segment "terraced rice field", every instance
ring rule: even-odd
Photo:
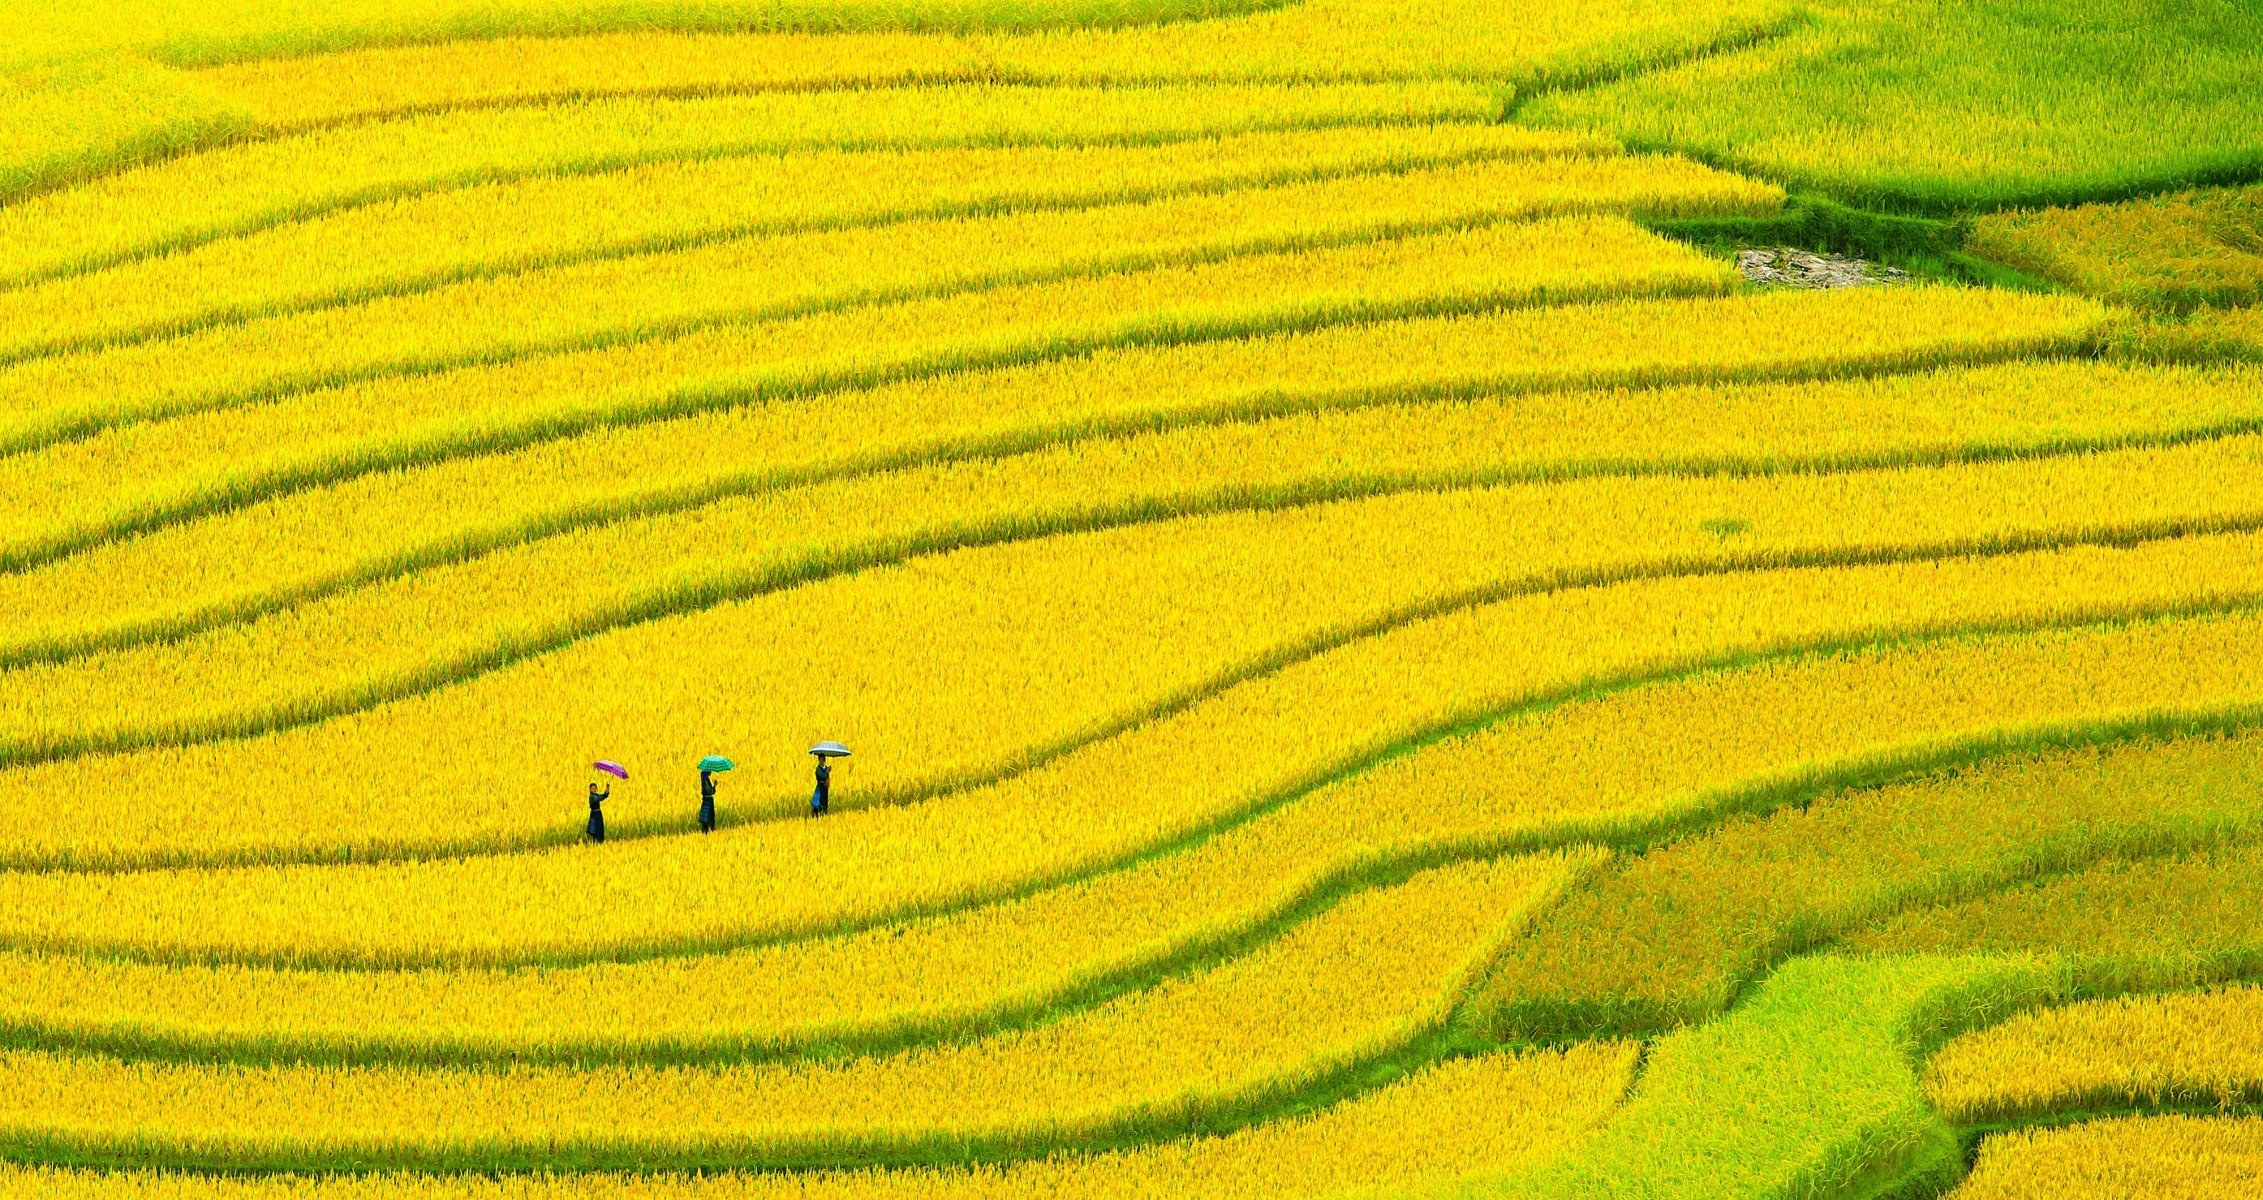
[[[0,1197],[177,1200],[1132,1197],[2076,1198],[2246,1196],[2263,1186],[2263,26],[2243,4],[1365,0],[406,0],[0,1]],[[1910,281],[1812,290],[1747,281],[1736,252],[1784,247],[1891,264]],[[728,757],[703,829],[701,760]],[[813,745],[835,758],[813,813]]]

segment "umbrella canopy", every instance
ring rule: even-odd
[[[852,752],[842,744],[836,741],[820,741],[807,752],[821,758],[848,757]]]
[[[615,776],[625,781],[629,776],[624,766],[610,760],[599,760],[592,764],[595,769]]]
[[[710,772],[730,771],[733,767],[733,763],[727,758],[717,755],[709,755],[698,761],[698,770]]]

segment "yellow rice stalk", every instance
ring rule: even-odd
[[[177,330],[306,306],[415,289],[468,277],[639,249],[667,249],[727,236],[1149,197],[1206,186],[1280,180],[1340,171],[1460,161],[1530,147],[1535,136],[1513,126],[1456,123],[1242,134],[1157,145],[860,151],[794,151],[774,156],[655,163],[615,173],[508,181],[382,202],[215,242],[174,254],[0,292],[0,354]]]
[[[1198,429],[1132,445],[1074,446],[1025,460],[940,467],[777,493],[556,539],[190,637],[10,671],[0,692],[0,741],[19,754],[262,731],[296,715],[361,710],[279,735],[194,751],[219,788],[275,796],[289,811],[249,827],[277,843],[384,844],[455,830],[458,842],[535,837],[554,820],[553,797],[596,756],[655,766],[690,761],[715,748],[837,736],[865,749],[872,795],[903,797],[976,777],[1119,723],[1311,639],[1479,590],[1748,565],[2060,542],[2099,529],[2207,528],[2263,518],[2263,476],[2253,435],[2168,449],[1821,476],[1629,477],[1404,494],[1150,523],[1054,539],[1040,535],[1093,504],[1141,517],[1180,495],[1440,470],[1405,439],[1361,449],[1322,435],[1272,448]],[[71,765],[0,810],[32,818],[9,839],[19,852],[155,853],[248,836],[236,805],[196,818],[160,801],[94,822],[59,800],[86,772],[109,783],[179,776],[179,756],[162,754]],[[922,532],[1016,527],[1026,538],[785,588],[835,555],[916,543]],[[418,759],[416,778],[376,793],[356,773],[293,784],[291,762],[341,763],[388,747]],[[777,813],[793,805],[799,769],[790,753],[738,784],[740,812]],[[648,608],[576,607],[568,594],[600,575],[645,579]],[[485,657],[499,635],[555,647],[577,628],[593,636],[515,662]],[[255,553],[208,539],[187,544],[191,555],[218,562],[256,561]],[[764,580],[762,594],[711,605],[702,589]],[[554,591],[559,601],[525,608],[520,626],[479,617]],[[472,676],[467,682],[372,708],[359,697],[398,695]],[[645,793],[616,810],[635,818],[666,794]],[[2220,589],[2254,586],[2227,574]]]
[[[1469,977],[1530,906],[1600,856],[1590,850],[1436,869],[1394,886],[1356,895],[1245,957],[1024,1031],[874,1058],[724,1067],[518,1067],[494,1072],[390,1067],[220,1067],[144,1064],[30,1052],[0,1055],[0,1128],[69,1145],[194,1153],[211,1161],[323,1162],[338,1153],[472,1165],[493,1158],[648,1166],[726,1162],[824,1162],[948,1141],[1012,1139],[1024,1149],[1261,1102],[1402,1046],[1443,1023]]]
[[[1928,1099],[1953,1119],[1972,1122],[2064,1110],[2143,1104],[2251,1101],[2263,1088],[2263,988],[2235,987],[2216,991],[2104,999],[2033,1012],[1950,1042],[1928,1064],[1923,1078]]]
[[[1113,1200],[1169,1195],[1194,1200],[1238,1200],[1253,1195],[1325,1198],[1352,1186],[1420,1186],[1466,1175],[1513,1169],[1557,1156],[1583,1143],[1614,1109],[1632,1077],[1636,1046],[1591,1042],[1561,1050],[1462,1058],[1439,1063],[1403,1081],[1309,1116],[1277,1120],[1218,1138],[1180,1140],[1093,1155],[1029,1160],[1006,1167],[780,1174],[624,1175],[592,1173],[545,1175],[334,1175],[317,1180],[150,1173],[121,1174],[0,1166],[0,1196],[74,1200],[649,1200],[660,1195],[690,1200],[1046,1200],[1067,1195]]]
[[[2141,304],[2181,308],[2204,304],[2249,306],[2263,299],[2263,188],[2195,190],[2128,201],[2036,210],[2010,209],[1976,218],[1967,249],[2089,293]]]
[[[222,101],[270,125],[313,124],[354,114],[532,98],[630,92],[695,92],[1007,77],[1035,82],[1275,79],[1309,81],[1466,76],[1499,80],[1556,66],[1634,60],[1666,54],[1779,20],[1784,8],[1751,0],[1709,0],[1668,10],[1627,0],[1523,4],[1513,14],[1469,0],[1410,5],[1379,0],[1317,0],[1245,17],[1084,32],[995,37],[878,33],[709,36],[627,33],[568,39],[517,39],[371,50],[226,65],[194,73]]]
[[[2073,341],[2098,315],[2086,302],[2041,302],[1982,291],[1877,292],[1886,298],[1782,295],[1618,304],[1395,323],[1241,342],[1134,351],[1008,372],[754,406],[698,420],[652,424],[524,452],[363,478],[96,548],[35,570],[0,577],[0,624],[16,647],[110,635],[204,611],[229,611],[267,596],[366,576],[388,565],[431,561],[452,546],[486,547],[571,523],[576,513],[634,514],[642,504],[753,490],[780,474],[917,458],[934,450],[1058,437],[1092,425],[1140,426],[1164,415],[1288,407],[1444,389],[1524,391],[1587,383],[1802,374],[1860,365],[1951,361]],[[32,466],[13,493],[43,495],[49,519],[70,515],[51,506],[67,484],[95,494],[105,478],[158,474],[150,460],[97,461],[38,487]],[[1479,287],[1496,267],[1451,252],[1517,244],[1498,233],[1389,251],[1450,273],[1467,261]],[[1299,257],[1271,265],[1275,289],[1336,287],[1335,280],[1297,272],[1340,259]],[[372,403],[334,407],[324,419],[395,429],[414,415]],[[419,406],[428,418],[448,419],[447,405],[477,406],[469,378],[457,389],[430,385]],[[859,323],[847,322],[808,332],[853,364]],[[528,369],[502,372],[539,404],[563,381]],[[221,424],[206,436],[214,450],[263,439],[258,424],[241,431]],[[1646,418],[1654,406],[1646,392],[1616,400]],[[907,340],[919,329],[916,304],[901,317]],[[1017,312],[1007,308],[991,328],[1007,337]],[[1501,440],[1475,446],[1476,461],[1501,453]],[[1346,271],[1343,287],[1384,287]],[[633,390],[637,380],[587,380]],[[1430,441],[1399,440],[1405,452]]]
[[[2004,1132],[1982,1140],[1972,1172],[1948,1196],[1949,1200],[2204,1200],[2263,1192],[2263,1119],[2251,1117],[2209,1117],[2171,1114],[2103,1119],[2064,1127]]]
[[[1459,82],[1289,87],[1274,85],[1174,86],[1132,89],[1052,88],[983,84],[828,93],[794,92],[677,100],[633,97],[579,101],[550,106],[430,113],[230,146],[129,170],[0,209],[0,281],[58,273],[409,193],[454,188],[505,178],[616,170],[645,162],[832,148],[901,148],[1174,138],[1355,122],[1481,120],[1495,115],[1499,100],[1485,89]]]
[[[1390,235],[1589,210],[1768,207],[1768,190],[1683,161],[1576,157],[1474,164],[1057,212],[921,221],[729,241],[700,249],[597,261],[212,328],[179,338],[19,363],[0,374],[1,432],[29,438],[58,426],[236,404],[284,390],[511,359],[580,350],[557,366],[666,358],[671,335],[724,325],[717,337],[742,344],[799,328],[861,328],[861,337],[901,342],[884,328],[906,310],[899,305],[842,313],[858,305],[907,300],[926,324],[945,327],[1034,294],[1068,315],[1125,285],[1083,278],[1178,267],[1183,286],[1236,268],[1218,259],[1379,241]],[[1633,281],[1659,262],[1698,263],[1687,251],[1619,236],[1550,264],[1543,276]],[[426,395],[436,386],[478,395],[477,374],[349,391]],[[1530,258],[1494,246],[1500,279],[1533,270]],[[761,324],[816,313],[818,323]],[[647,390],[666,390],[669,377],[650,379]],[[478,425],[475,405],[457,423]],[[1571,249],[1579,236],[1557,227]]]
[[[732,945],[950,907],[1020,891],[1175,844],[1413,738],[1591,680],[1796,638],[1805,614],[1826,634],[1900,615],[1893,610],[1793,602],[1764,608],[1722,579],[1698,609],[1667,602],[1687,581],[1518,599],[1424,621],[1311,658],[996,783],[930,802],[585,848],[353,867],[313,865],[0,875],[0,941],[23,947],[99,946],[155,955],[376,963],[560,960]],[[1809,761],[1904,753],[1941,742],[2176,712],[2244,711],[2259,698],[2263,618],[2246,615],[1968,641],[1724,677],[1577,710],[1671,737],[1666,747],[1638,752],[1592,728],[1565,744],[1505,731],[1487,744],[1537,750],[1527,768],[1484,767],[1472,794],[1510,807],[1486,819],[1484,837],[1561,837],[1705,809],[1708,787],[1733,787],[1770,772],[1797,782]],[[197,813],[223,794],[241,823],[335,810],[347,831],[394,808],[447,760],[514,753],[513,712],[481,711],[482,726],[414,719],[461,698],[448,692],[341,722],[229,746],[163,752],[149,761],[151,786],[106,778],[108,804],[73,809],[92,821],[120,809],[179,822],[157,836],[218,823]],[[447,793],[566,823],[578,815],[581,775],[568,787],[513,781]],[[1724,708],[1720,689],[1788,680],[1757,709],[1736,709],[1715,754],[1691,755],[1677,732]],[[2096,551],[2075,556],[2108,598],[2142,588],[2132,558]],[[675,796],[676,828],[689,830],[692,774],[687,760],[651,766],[648,796]],[[755,767],[796,762],[810,732],[787,725],[737,756]],[[1944,588],[1935,601],[1952,613],[2005,608],[2003,600]],[[2180,596],[2194,594],[2215,565],[2167,563]],[[602,697],[580,681],[548,677],[549,690]],[[2071,591],[2032,597],[2046,611],[2069,603]],[[1543,733],[1572,716],[1529,717]],[[10,797],[48,794],[19,778]],[[1655,771],[1720,772],[1697,782]],[[1560,769],[1573,760],[1598,764],[1575,776]],[[515,699],[545,694],[530,678]],[[1827,707],[1790,703],[1808,693]]]
[[[1303,796],[1188,849],[1017,900],[863,932],[702,957],[503,971],[305,971],[143,964],[25,955],[0,958],[0,1025],[77,1043],[170,1043],[357,1056],[410,1054],[434,1062],[462,1053],[584,1057],[619,1052],[685,1055],[780,1049],[835,1038],[869,1041],[916,1031],[978,1026],[1266,924],[1318,889],[1416,855],[1489,850],[1601,812],[1639,819],[1704,796],[1942,737],[1942,727],[1905,721],[1891,704],[1866,705],[1866,682],[1892,698],[1895,670],[1868,661],[1774,669],[1645,689],[1439,744]],[[2137,552],[2071,551],[1949,564],[1795,571],[1629,586],[1604,596],[1522,601],[1514,627],[1505,614],[1469,625],[1497,638],[1576,638],[1615,622],[1654,656],[1674,650],[1633,613],[1689,639],[1759,608],[1799,616],[1760,637],[1856,633],[1865,623],[1957,621],[2001,594],[2056,598],[2059,603],[2108,600],[2106,580],[2135,574],[2163,579],[2225,562],[2188,545]],[[1676,754],[1681,741],[1714,747],[1700,759]],[[1721,654],[1766,642],[1687,647]],[[1309,716],[1285,704],[1283,720]]]

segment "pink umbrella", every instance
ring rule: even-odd
[[[625,780],[629,777],[626,769],[618,763],[608,760],[599,760],[593,764],[595,769],[614,775],[621,779]]]

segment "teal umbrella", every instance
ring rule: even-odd
[[[709,755],[701,759],[698,764],[698,769],[707,772],[719,772],[733,770],[733,763],[727,758],[717,755]]]

